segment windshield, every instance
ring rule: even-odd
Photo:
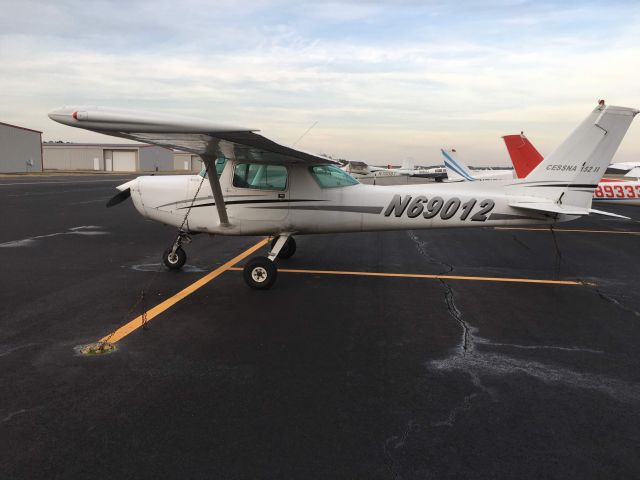
[[[313,177],[321,188],[332,188],[350,186],[355,185],[359,183],[356,179],[335,165],[318,165],[310,168],[310,171]]]

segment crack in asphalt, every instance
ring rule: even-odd
[[[562,260],[562,254],[558,244],[555,232],[551,224],[549,228],[551,233],[555,249],[556,254],[555,261],[555,271],[556,279],[560,279],[560,272]]]
[[[512,233],[511,236],[514,241],[514,242],[523,247],[527,250],[531,251],[531,248],[518,238],[516,234]]]
[[[8,345],[0,345],[0,357],[2,357],[10,354],[16,351],[36,345],[39,345],[39,343],[27,343],[29,344],[20,345],[13,347],[12,347]]]
[[[462,333],[460,344],[455,355],[465,357],[468,355],[474,355],[475,349],[475,333],[477,329],[466,322],[461,311],[456,304],[454,289],[443,279],[438,279],[444,290],[444,298],[448,313],[457,323],[461,327]],[[427,247],[427,242],[423,241],[412,231],[407,231],[408,235],[414,243],[422,256],[432,263],[441,265],[444,269],[440,274],[448,274],[454,271],[453,265],[436,258],[430,253]],[[472,401],[478,397],[478,393],[472,393],[465,396],[461,404],[454,406],[445,420],[431,424],[436,427],[445,426],[453,426],[459,414],[467,411],[472,408]],[[467,372],[470,376],[472,384],[480,391],[489,395],[490,398],[495,399],[495,395],[494,391],[483,384],[477,372],[469,370]]]
[[[526,345],[507,343],[503,343],[493,342],[487,339],[480,337],[476,337],[475,342],[479,344],[494,346],[516,348],[514,349],[533,350],[556,350],[560,351],[583,352],[598,354],[605,353],[601,350],[577,347],[566,347],[550,345]]]
[[[451,427],[455,424],[458,414],[466,412],[470,410],[472,406],[471,404],[473,399],[477,397],[477,393],[473,393],[465,396],[462,404],[458,405],[451,410],[446,420],[434,423],[433,426],[439,427],[440,426],[446,426]]]
[[[547,345],[526,345],[492,342],[476,335],[478,329],[467,323],[456,301],[454,291],[446,281],[439,279],[444,290],[446,306],[449,314],[462,328],[462,338],[460,344],[448,358],[428,362],[426,367],[438,371],[462,371],[469,374],[475,389],[488,394],[495,402],[496,396],[494,389],[485,387],[481,380],[481,375],[505,376],[509,374],[524,374],[546,383],[559,383],[571,387],[599,391],[623,403],[635,403],[640,401],[640,385],[630,382],[596,374],[583,373],[556,365],[521,359],[497,352],[477,350],[479,345],[490,347],[508,347],[520,350],[552,350],[562,352],[581,352],[591,354],[603,354],[600,350],[569,346]],[[434,426],[453,426],[460,415],[472,408],[472,403],[479,400],[479,395],[475,392],[465,396],[462,402],[452,408],[446,419],[432,424]],[[409,230],[408,235],[415,244],[418,250],[429,262],[444,266],[441,274],[451,273],[454,269],[453,265],[437,259],[430,253],[426,242],[422,240],[413,232]],[[614,298],[596,289],[599,295],[605,300],[639,317],[640,312],[627,307]],[[562,261],[562,255],[554,232],[551,229],[556,255],[556,275],[559,275]]]
[[[394,479],[401,480],[402,477],[398,470],[398,465],[391,452],[390,447],[394,450],[403,448],[412,430],[418,430],[419,426],[412,420],[410,420],[405,427],[400,436],[394,435],[386,439],[383,445],[383,450],[388,462],[389,469]]]
[[[25,409],[20,409],[20,410],[13,412],[9,413],[6,417],[0,420],[0,424],[7,422],[13,418],[14,417],[25,413],[29,410]]]
[[[90,236],[105,235],[109,233],[101,230],[104,227],[91,225],[89,226],[85,226],[73,227],[64,232],[58,232],[50,234],[36,236],[23,239],[0,243],[0,248],[11,248],[32,246],[37,240],[54,237],[62,235],[79,235]]]
[[[598,391],[605,394],[618,401],[626,403],[635,403],[640,402],[640,384],[612,378],[602,375],[578,372],[570,369],[534,361],[517,359],[509,356],[491,352],[476,352],[472,355],[463,356],[458,354],[442,360],[428,362],[430,367],[440,371],[451,371],[455,370],[480,374],[502,376],[510,374],[524,374],[546,383],[558,383],[571,387]]]
[[[598,295],[604,300],[609,303],[613,304],[619,308],[627,312],[631,313],[637,317],[640,317],[640,312],[632,308],[628,307],[621,302],[610,295],[606,294],[596,287],[595,290]]]
[[[461,348],[463,352],[473,351],[473,341],[472,328],[465,321],[461,312],[457,306],[453,289],[444,279],[438,279],[444,290],[444,298],[447,309],[451,317],[461,326],[462,330]],[[441,275],[450,274],[454,269],[453,265],[438,259],[433,256],[426,247],[428,243],[422,240],[412,231],[407,232],[410,239],[415,243],[416,247],[422,256],[426,258],[431,263],[441,265],[444,269],[436,275]]]

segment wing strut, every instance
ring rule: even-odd
[[[226,207],[220,183],[215,164],[217,157],[208,155],[200,155],[206,166],[209,182],[211,186],[214,199],[220,221],[221,226],[226,227],[230,227],[231,225],[228,218]]]

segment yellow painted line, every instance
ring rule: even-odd
[[[615,234],[636,235],[640,235],[640,231],[625,231],[603,230],[576,229],[575,229],[552,228],[554,232],[565,232],[588,233]],[[535,228],[513,227],[492,227],[496,230],[509,230],[532,231],[537,231],[548,232],[551,230],[548,228]]]
[[[334,275],[359,276],[409,278],[432,279],[460,280],[475,281],[522,283],[550,284],[563,285],[583,285],[583,282],[573,281],[550,280],[540,279],[514,278],[502,277],[489,277],[469,276],[447,275],[417,274],[388,273],[376,272],[346,271],[320,270],[296,269],[282,269],[278,268],[279,273],[300,273],[315,274]],[[242,268],[234,267],[227,269],[230,271],[242,271]]]
[[[240,254],[195,282],[161,303],[150,309],[146,313],[146,322],[150,321],[180,301],[204,286],[242,260],[267,244],[269,238],[265,238]],[[100,339],[99,342],[103,342],[116,343],[134,331],[143,326],[142,314],[108,335]]]

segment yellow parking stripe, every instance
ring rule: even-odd
[[[269,238],[265,238],[240,254],[195,282],[161,303],[150,309],[146,313],[146,321],[148,322],[205,285],[229,269],[237,263],[261,248],[267,244]],[[142,314],[108,335],[100,339],[99,342],[103,342],[116,343],[128,335],[142,326]]]
[[[636,235],[640,235],[640,231],[626,231],[604,230],[575,229],[554,228],[553,229],[554,232],[561,232],[584,233],[614,234]],[[535,231],[548,232],[551,230],[548,228],[537,228],[515,227],[492,227],[496,230],[510,230],[531,231]]]
[[[559,285],[583,285],[583,283],[578,281],[558,280],[533,279],[521,278],[495,277],[466,276],[452,275],[416,274],[391,273],[373,272],[349,271],[318,270],[302,269],[294,269],[278,268],[278,273],[301,273],[331,275],[360,276],[383,277],[413,278],[426,279],[460,280],[496,282],[519,283],[552,284]],[[229,271],[241,271],[244,269],[237,267],[228,268]]]

